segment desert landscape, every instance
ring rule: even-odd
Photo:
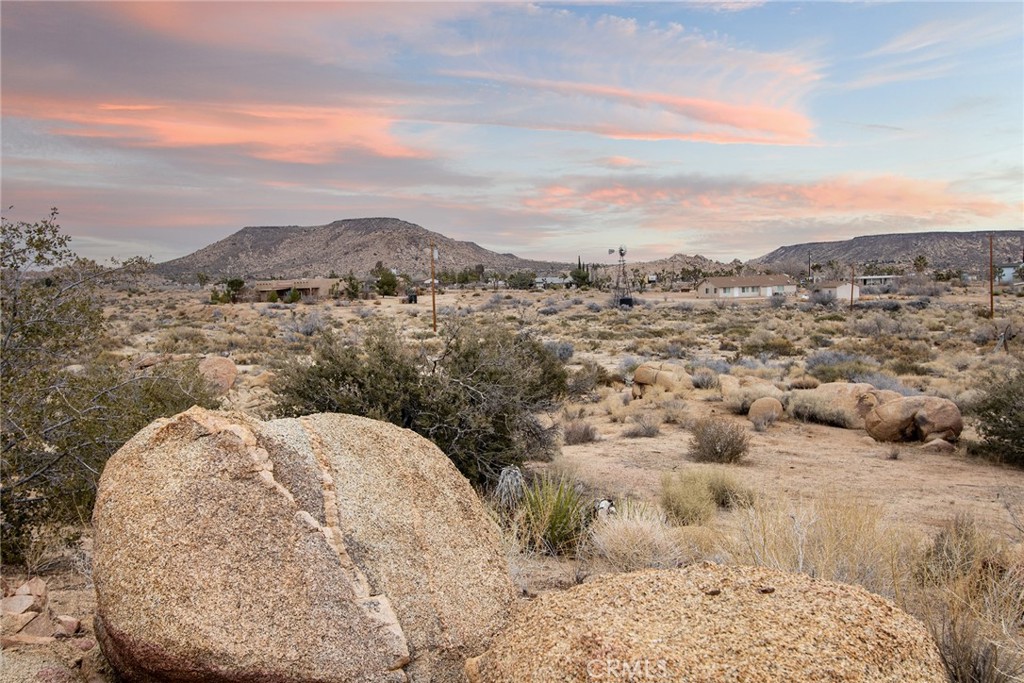
[[[265,420],[291,414],[284,396],[293,395],[309,363],[324,365],[323,344],[340,344],[365,358],[380,331],[423,360],[444,356],[461,330],[505,330],[516,338],[533,339],[565,372],[561,391],[531,416],[553,440],[544,457],[478,476],[473,490],[501,528],[501,546],[513,586],[528,600],[622,573],[700,564],[753,565],[864,586],[927,622],[947,658],[970,647],[995,676],[1020,676],[1024,621],[1024,476],[1018,454],[986,452],[984,418],[975,412],[993,383],[1017,376],[1024,348],[1015,331],[1024,328],[1024,299],[1001,287],[990,319],[986,283],[943,283],[924,276],[888,293],[866,294],[852,306],[801,288],[795,296],[727,300],[698,298],[694,289],[648,284],[630,307],[615,306],[611,289],[585,286],[518,290],[492,284],[439,286],[434,307],[427,287],[413,304],[403,295],[307,296],[294,303],[259,301],[250,286],[239,290],[236,303],[210,303],[224,281],[202,286],[146,275],[97,292],[103,315],[102,356],[140,374],[175,365],[197,366],[210,391],[208,406]],[[4,680],[33,680],[34,672],[60,672],[58,680],[114,680],[97,644],[91,526],[43,526],[23,539],[22,565],[4,567],[5,595],[34,594],[29,578],[43,576],[43,629],[5,615]],[[938,400],[964,418],[949,431],[942,424],[889,439],[865,430],[866,397]],[[1019,428],[1019,397],[1002,409]]]

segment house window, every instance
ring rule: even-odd
[[[722,289],[722,293],[725,294],[731,294],[732,287],[726,287]]]

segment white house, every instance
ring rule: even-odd
[[[796,294],[796,284],[792,282],[788,275],[761,275],[757,276],[733,277],[714,277],[706,279],[697,285],[697,298],[736,299],[767,298],[774,296],[787,296]]]
[[[860,297],[860,286],[856,284],[852,284],[848,282],[824,282],[813,284],[812,293],[819,293],[834,298],[836,301],[849,304],[851,301],[857,301]]]
[[[995,266],[995,271],[996,281],[1001,284],[1009,284],[1019,279],[1016,274],[1017,270],[1024,264],[1020,263],[1014,264],[1005,264]]]

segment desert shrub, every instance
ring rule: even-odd
[[[790,385],[791,389],[798,390],[807,390],[817,388],[821,382],[815,377],[808,375],[804,375],[791,380]]]
[[[880,390],[891,390],[906,396],[915,395],[921,393],[917,390],[906,386],[896,377],[884,373],[874,372],[855,375],[851,378],[851,382],[870,384]]]
[[[749,447],[749,438],[746,432],[742,427],[720,418],[712,417],[706,417],[696,422],[693,426],[689,454],[691,458],[699,462],[734,463],[740,462],[746,454]]]
[[[586,532],[590,517],[590,500],[585,497],[573,481],[567,478],[544,475],[533,480],[525,489],[522,501],[520,527],[526,545],[533,550],[553,554],[573,552],[577,549]]]
[[[717,508],[728,509],[751,506],[754,502],[755,498],[753,491],[741,484],[732,473],[723,468],[712,467],[703,469],[688,475],[703,482],[711,494]]]
[[[593,393],[599,386],[610,386],[613,380],[611,374],[601,365],[589,359],[584,359],[581,363],[581,367],[568,375],[567,384],[567,391],[570,396],[578,397]]]
[[[671,568],[680,566],[687,560],[687,553],[674,528],[669,524],[665,514],[656,507],[634,502],[627,502],[619,506],[617,514],[607,516],[591,525],[589,535],[590,547],[594,555],[602,559],[618,571],[625,572],[648,568]]]
[[[797,355],[801,352],[790,340],[784,337],[772,335],[768,335],[761,338],[751,338],[742,345],[741,352],[746,355],[753,356],[757,356],[764,355],[772,357],[777,356],[792,356]]]
[[[632,425],[622,432],[624,437],[631,438],[650,438],[658,436],[661,432],[660,428],[661,420],[661,416],[653,412],[646,412],[634,415],[629,418]]]
[[[289,291],[285,297],[284,302],[290,304],[294,304],[300,302],[301,298],[301,293],[293,288],[289,290]]]
[[[807,358],[805,362],[805,371],[822,382],[848,381],[855,375],[873,372],[877,369],[877,363],[868,357],[832,350],[822,350],[816,352]]]
[[[570,342],[562,341],[549,341],[544,343],[545,348],[563,363],[567,363],[573,356],[574,352],[574,347]]]
[[[796,391],[789,394],[787,401],[787,410],[792,417],[798,420],[843,428],[850,428],[849,417],[846,412],[826,399],[809,392]]]
[[[89,518],[98,478],[107,459],[127,440],[155,418],[174,414],[195,404],[211,406],[215,403],[194,364],[165,364],[141,373],[111,362],[100,354],[106,333],[98,287],[128,281],[145,269],[148,263],[139,259],[108,268],[76,256],[68,246],[70,238],[62,234],[54,210],[49,218],[35,223],[0,221],[0,394],[3,398],[1,435],[3,456],[0,466],[0,525],[3,541],[1,548],[3,562],[25,562],[35,543],[53,537],[55,529]],[[72,365],[82,366],[75,372],[66,368]]]
[[[696,389],[710,389],[717,388],[719,384],[718,374],[710,368],[706,367],[699,367],[694,370],[691,376],[693,385]]]
[[[977,430],[982,440],[980,448],[982,453],[997,460],[1024,468],[1024,368],[1017,366],[1000,377],[994,377],[986,384],[981,397],[971,406],[971,411],[977,420]]]
[[[777,415],[773,412],[766,412],[751,419],[752,425],[755,432],[766,432],[777,420]]]
[[[661,419],[664,424],[679,425],[686,425],[690,423],[690,419],[685,401],[674,398],[667,398],[669,399],[658,401],[658,408],[661,415]]]
[[[569,445],[574,445],[593,442],[599,440],[599,434],[597,428],[590,424],[580,419],[573,419],[562,426],[564,444]]]
[[[835,295],[833,292],[824,290],[817,290],[819,291],[812,292],[808,301],[815,306],[818,306],[826,308],[831,308],[837,306],[837,300]]]
[[[685,526],[703,524],[711,519],[716,509],[715,499],[704,478],[690,474],[681,474],[675,477],[666,473],[661,480],[660,502],[663,508],[671,521],[676,524]]]
[[[492,484],[503,466],[523,463],[527,458],[547,459],[556,447],[557,427],[545,427],[534,414],[555,405],[565,394],[567,374],[563,365],[540,342],[501,323],[475,324],[461,317],[450,321],[441,332],[439,354],[429,357],[425,349],[403,343],[397,331],[385,321],[372,325],[360,344],[325,331],[313,348],[313,363],[292,361],[284,367],[274,385],[278,400],[275,412],[281,416],[297,416],[320,412],[344,412],[385,420],[412,430],[433,441],[472,482]]]

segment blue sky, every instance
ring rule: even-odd
[[[360,216],[394,216],[497,251],[558,261],[604,260],[608,248],[624,243],[639,260],[695,252],[724,261],[757,257],[780,245],[891,232],[1024,228],[1024,2],[611,3],[562,5],[495,3],[75,3],[6,1],[2,6],[2,200],[9,218],[35,220],[56,206],[80,253],[97,258],[150,255],[159,261],[188,253],[248,225],[315,225]]]

